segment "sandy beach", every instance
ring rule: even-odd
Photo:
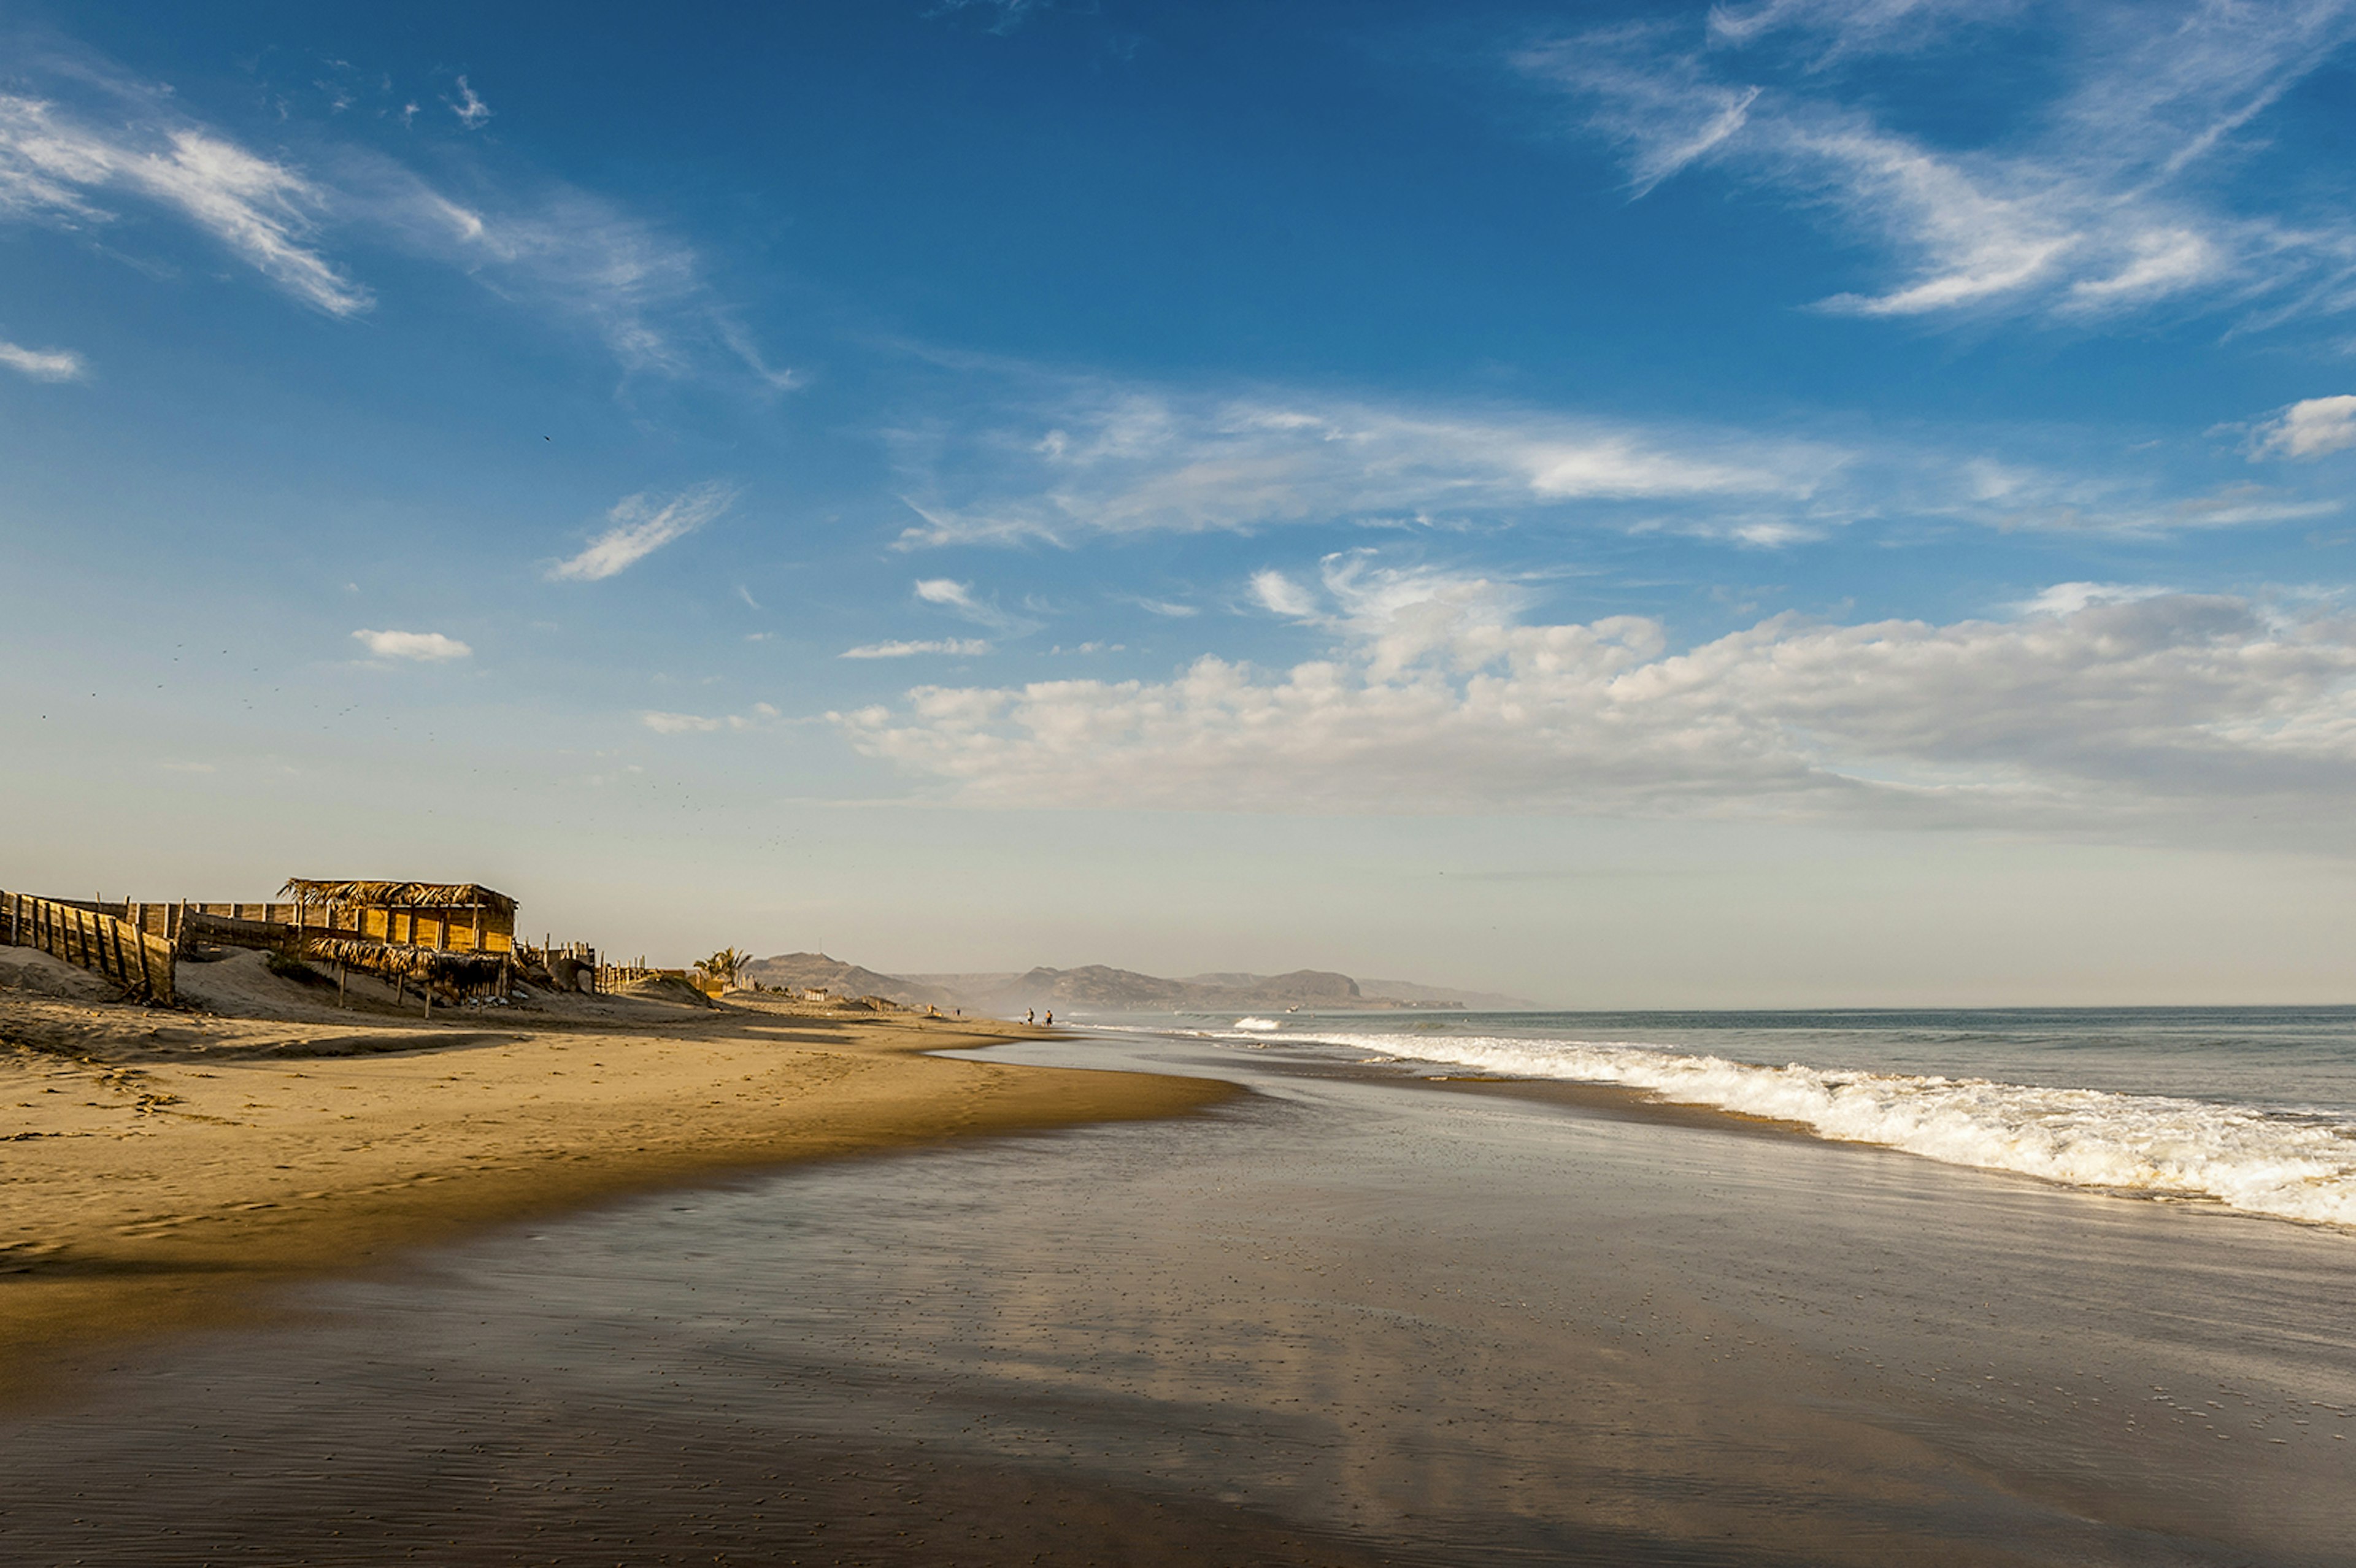
[[[254,951],[183,968],[192,1008],[169,1010],[114,1003],[94,978],[22,948],[0,955],[0,1388],[33,1391],[59,1355],[104,1337],[213,1323],[262,1308],[268,1285],[305,1275],[356,1270],[487,1223],[542,1215],[720,1172],[989,1134],[1177,1114],[1232,1096],[1231,1087],[1207,1082],[940,1060],[925,1052],[1023,1037],[1023,1026],[745,997],[712,1009],[656,999],[571,997],[420,1017],[369,983],[355,982],[347,999],[273,976]]]

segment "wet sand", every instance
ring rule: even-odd
[[[737,1169],[1023,1129],[1183,1113],[1235,1092],[1200,1082],[944,1061],[924,1052],[1023,1036],[1022,1027],[745,1000],[717,1010],[630,999],[554,998],[538,1008],[456,1010],[433,1024],[357,986],[347,1008],[268,974],[253,952],[186,969],[187,991],[220,1010],[179,1013],[108,1003],[89,976],[11,948],[0,1013],[0,1390],[24,1393],[65,1346],[219,1320],[268,1302],[267,1287],[306,1274],[368,1267],[468,1230]]]
[[[891,1158],[804,1163],[498,1232],[298,1294],[299,1317],[86,1361],[72,1399],[0,1421],[13,1483],[0,1504],[0,1556],[28,1563],[1395,1563],[2321,1565],[2356,1559],[2356,1340],[2339,1305],[2351,1237],[2059,1189],[1602,1095],[1567,1096],[1177,1045],[1070,1041],[996,1048],[992,1059],[1215,1073],[1257,1091],[1190,1119],[930,1145]]]

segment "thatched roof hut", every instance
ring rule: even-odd
[[[309,937],[302,943],[305,956],[383,975],[457,986],[488,986],[502,979],[506,966],[501,956],[337,937]]]
[[[471,909],[479,907],[511,916],[518,907],[516,900],[477,884],[367,880],[329,880],[294,878],[287,880],[280,893],[307,904],[335,904],[389,909]]]
[[[294,899],[299,908],[318,907],[326,912],[328,933],[413,946],[484,953],[506,953],[513,950],[517,901],[477,884],[368,880],[294,879],[285,883],[281,895]]]

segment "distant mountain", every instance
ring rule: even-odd
[[[753,960],[739,968],[739,983],[757,981],[766,987],[823,989],[841,997],[878,996],[913,1007],[935,1006],[948,1008],[962,1004],[948,991],[841,962],[823,954],[798,953]]]
[[[909,1005],[956,1008],[984,1015],[1011,1016],[1026,1011],[1098,1012],[1323,1010],[1457,1007],[1528,1008],[1535,1004],[1494,994],[1458,992],[1401,981],[1359,981],[1338,972],[1301,970],[1273,976],[1228,971],[1173,979],[1101,965],[1063,969],[1037,967],[1023,973],[885,975],[816,954],[796,954],[752,961],[740,973],[767,985],[827,989],[838,995],[877,995]]]
[[[1355,1007],[1368,1005],[1352,977],[1336,973],[1302,970],[1278,976],[1237,976],[1250,983],[1240,985],[1165,978],[1100,965],[1089,965],[1067,970],[1040,967],[989,988],[970,993],[972,1006],[984,1011],[1060,1007],[1108,1011],[1144,1011],[1301,1007]]]
[[[1528,998],[1504,994],[1435,987],[1408,981],[1375,979],[1361,979],[1358,983],[1362,993],[1371,998],[1426,1006],[1441,1005],[1435,998],[1447,997],[1451,1004],[1470,1010],[1520,1011],[1543,1011],[1544,1005]]]

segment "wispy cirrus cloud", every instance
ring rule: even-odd
[[[970,622],[1006,635],[1037,630],[1037,624],[1004,611],[993,599],[978,595],[970,584],[946,578],[917,580],[911,589],[916,600],[948,610]]]
[[[939,639],[883,642],[857,646],[842,651],[837,657],[854,660],[894,659],[926,655],[946,655],[962,656],[979,656],[991,652],[992,645],[985,639]]]
[[[922,14],[930,18],[971,12],[986,17],[986,31],[1002,36],[1018,30],[1031,16],[1057,9],[1056,0],[935,0],[935,5]]]
[[[1740,46],[1777,33],[1798,32],[1812,40],[1811,66],[1820,69],[1852,56],[1888,53],[1919,53],[1944,43],[1956,29],[1970,26],[1986,26],[2008,21],[2026,8],[2026,0],[1759,0],[1751,5],[1716,4],[1708,10],[1706,26],[1710,38]]]
[[[696,485],[666,499],[644,492],[623,498],[608,513],[609,527],[577,554],[549,567],[547,576],[555,581],[595,581],[614,577],[659,549],[728,512],[742,492],[733,486],[715,481]]]
[[[1231,531],[1342,519],[1408,525],[1585,504],[1707,511],[1717,532],[1783,530],[1848,459],[1835,443],[1507,409],[1417,408],[1300,394],[1190,395],[1139,385],[1074,379],[1053,388],[1007,426],[904,439],[921,524],[903,532],[903,549],[960,543],[1071,542],[1089,536]]]
[[[1472,532],[1541,524],[1689,536],[1762,549],[1789,548],[1869,522],[2151,536],[2290,521],[2336,512],[2345,501],[2289,480],[2262,485],[2188,438],[2176,456],[2089,459],[2105,444],[2043,430],[1921,428],[1891,435],[1847,423],[1773,432],[1499,405],[1426,404],[1268,389],[1222,395],[1098,379],[1013,375],[956,400],[982,415],[894,432],[906,499],[921,521],[901,532],[898,548],[1052,543],[1148,534],[1255,533],[1290,526]]]
[[[469,83],[467,77],[462,74],[456,77],[457,96],[449,101],[453,112],[462,126],[468,130],[477,130],[493,117],[493,111]]]
[[[300,302],[336,316],[367,310],[373,296],[325,255],[317,240],[331,199],[325,187],[292,164],[257,155],[150,99],[148,113],[127,120],[89,118],[40,98],[0,91],[0,216],[81,229],[104,224],[112,217],[99,202],[114,194],[145,200],[180,216]]]
[[[80,353],[62,349],[31,349],[0,339],[0,365],[37,380],[60,382],[86,379],[87,363]]]
[[[493,172],[486,155],[446,150],[440,180],[430,180],[398,157],[318,124],[292,121],[271,128],[287,144],[267,152],[190,112],[173,93],[88,56],[27,62],[30,68],[0,95],[0,220],[93,234],[121,232],[124,214],[138,207],[177,219],[238,258],[289,298],[336,317],[357,317],[375,306],[376,292],[357,275],[355,251],[394,250],[457,269],[519,308],[589,329],[627,370],[676,377],[726,367],[771,392],[797,384],[793,371],[771,364],[733,308],[712,290],[697,251],[608,199],[561,182]],[[490,111],[463,78],[452,109],[465,129],[479,128]]]
[[[1636,196],[1692,167],[1708,166],[1773,190],[1878,243],[1900,274],[1874,292],[1839,291],[1818,302],[1826,309],[1864,315],[1926,317],[1989,311],[2090,316],[2157,305],[2241,308],[2256,323],[2356,304],[2356,226],[2344,218],[2346,190],[2326,200],[2265,181],[2216,177],[2222,159],[2252,156],[2264,145],[2254,123],[2356,35],[2356,7],[2342,0],[2274,5],[2110,5],[2051,12],[1880,0],[1774,0],[1713,10],[1704,27],[1651,24],[1587,33],[1523,52],[1521,69],[1573,93],[1594,130],[1621,144]],[[1956,83],[1975,80],[1964,27],[2031,17],[2059,33],[2041,51],[2061,61],[2065,86],[2049,102],[2004,102],[2010,80],[1989,72],[1985,119],[2001,128],[1979,144],[1947,144],[1890,125],[1868,74],[1838,69],[1858,56],[1959,46]]]
[[[2033,597],[2015,619],[1825,624],[1785,615],[1678,652],[1650,618],[1622,615],[1570,624],[1530,624],[1522,586],[1465,572],[1386,570],[1355,553],[1328,561],[1316,584],[1286,579],[1334,639],[1321,656],[1279,672],[1205,656],[1162,681],[1051,681],[1010,688],[918,686],[903,703],[830,716],[856,749],[938,784],[967,805],[1236,811],[1510,812],[1826,818],[2037,827],[2104,836],[2213,832],[2217,801],[2261,802],[2303,831],[2338,821],[2356,772],[2356,624],[2337,609],[2102,584],[2063,583]]]

